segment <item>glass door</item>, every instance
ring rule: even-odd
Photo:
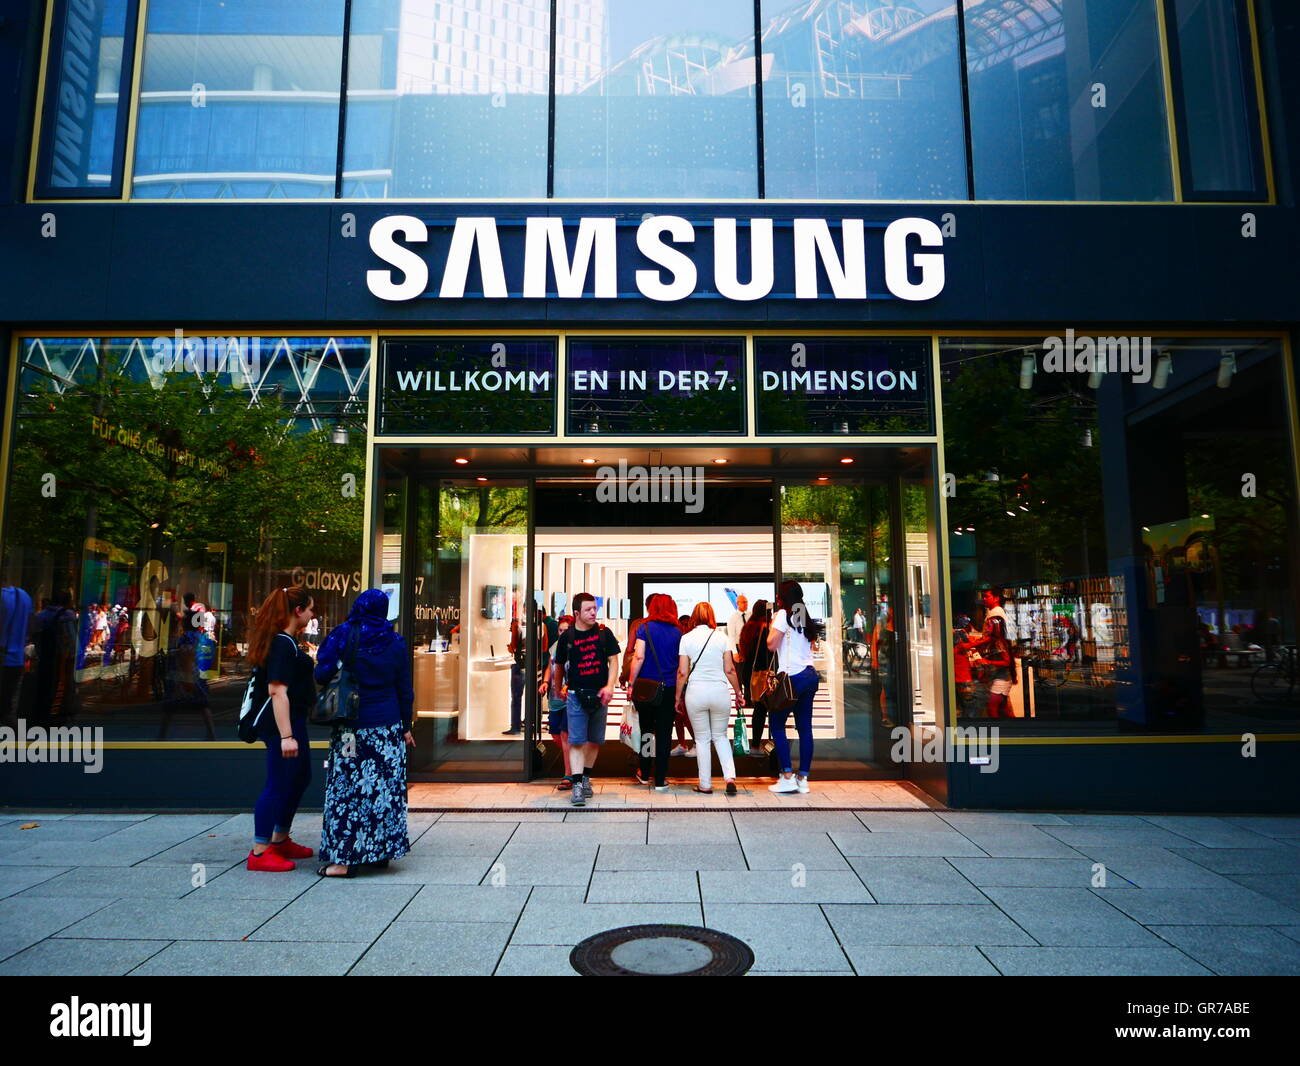
[[[529,485],[523,480],[438,479],[415,482],[405,587],[409,601],[403,617],[413,658],[417,751],[411,766],[413,774],[455,779],[517,779],[525,776],[530,698],[525,672],[534,666],[529,657],[528,591]]]

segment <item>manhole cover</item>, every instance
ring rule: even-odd
[[[651,924],[625,927],[604,932],[591,937],[575,946],[570,956],[571,965],[583,976],[736,976],[745,974],[754,964],[754,955],[748,945],[734,937],[707,928],[682,925]]]

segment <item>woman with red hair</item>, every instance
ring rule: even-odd
[[[638,713],[642,738],[640,758],[640,779],[649,782],[653,757],[653,787],[658,791],[667,792],[666,775],[676,709],[675,689],[678,652],[681,634],[677,621],[677,607],[673,598],[661,593],[653,593],[646,601],[647,615],[636,634],[634,656],[628,679],[629,691],[640,677],[659,682],[660,688],[654,701],[633,703]]]

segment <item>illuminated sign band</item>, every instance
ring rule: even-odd
[[[597,300],[618,298],[618,220],[611,217],[582,217],[571,245],[563,218],[528,217],[524,225],[522,284],[513,291],[508,283],[496,217],[457,217],[436,291],[430,290],[430,266],[424,257],[410,246],[429,242],[429,224],[409,214],[379,218],[369,229],[369,247],[389,268],[367,270],[368,291],[384,301],[408,301],[428,295],[443,299],[484,298],[581,299],[590,291]],[[776,277],[775,221],[769,217],[744,220],[749,233],[748,280],[741,281],[738,218],[712,219],[712,288],[702,290],[699,268],[688,252],[696,246],[696,224],[677,215],[647,215],[636,228],[636,251],[645,266],[635,271],[636,294],[659,302],[674,302],[707,292],[727,300],[749,302],[772,296]],[[863,219],[837,219],[838,241],[829,220],[821,218],[792,219],[794,299],[868,300],[867,225]],[[893,298],[922,302],[939,296],[945,284],[944,256],[942,250],[944,235],[937,224],[921,217],[898,218],[883,228],[883,284]],[[466,294],[467,282],[476,260],[482,293]]]

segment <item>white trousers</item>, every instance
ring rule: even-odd
[[[699,787],[703,789],[711,788],[712,753],[710,749],[710,741],[717,752],[724,780],[736,777],[732,748],[727,733],[733,707],[733,691],[729,684],[714,682],[688,684],[685,698],[687,713],[695,735],[699,780]]]

